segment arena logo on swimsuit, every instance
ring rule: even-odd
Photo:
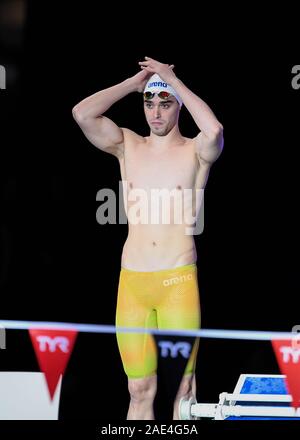
[[[182,275],[179,277],[175,277],[163,280],[163,284],[164,286],[168,286],[181,283],[187,281],[192,280],[192,274],[187,274],[189,275]]]

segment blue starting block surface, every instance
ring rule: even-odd
[[[234,390],[233,394],[236,395],[256,395],[278,395],[286,396],[289,394],[287,389],[284,375],[273,375],[241,374]],[[245,416],[230,416],[225,418],[228,420],[300,420],[300,417],[278,417]],[[253,406],[257,407],[266,405],[266,402],[250,401],[238,401],[238,400],[233,403],[234,405],[249,406]],[[268,402],[268,406],[277,407],[291,407],[291,402]]]

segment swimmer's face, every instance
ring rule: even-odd
[[[150,128],[153,133],[159,136],[163,136],[167,135],[178,122],[180,107],[178,102],[174,96],[170,95],[166,100],[161,99],[156,95],[151,99],[144,99],[144,110],[146,119],[148,124]]]

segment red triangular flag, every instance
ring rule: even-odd
[[[52,400],[61,374],[63,375],[74,346],[75,340],[78,332],[74,331],[54,329],[54,330],[33,329],[29,329],[29,332],[38,362],[40,369],[45,375],[51,400]]]
[[[280,370],[282,374],[286,375],[286,383],[289,393],[292,397],[292,406],[295,408],[300,407],[300,347],[294,344],[292,340],[271,340],[272,344],[277,360]]]

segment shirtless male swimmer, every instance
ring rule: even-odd
[[[79,102],[73,109],[73,115],[88,140],[99,149],[118,157],[122,180],[130,190],[141,189],[149,193],[152,188],[173,190],[180,195],[186,189],[204,189],[212,163],[220,156],[223,146],[223,127],[207,104],[190,90],[174,73],[173,66],[146,57],[139,64],[141,70],[135,75],[114,86],[100,91]],[[186,234],[186,223],[175,224],[171,215],[169,224],[148,222],[143,224],[128,221],[128,236],[123,248],[117,300],[116,326],[125,327],[192,329],[200,329],[200,304],[196,262],[197,256],[193,235]],[[157,359],[154,338],[149,334],[117,333],[118,346],[128,381],[130,399],[127,420],[154,420],[153,404],[157,389]],[[145,117],[150,129],[150,136],[143,137],[129,129],[119,127],[111,120],[103,115],[112,105],[131,92],[142,92]],[[178,405],[181,397],[196,396],[195,371],[199,339],[196,339],[174,402],[173,419],[179,420]],[[183,102],[201,132],[194,138],[183,137],[179,131],[178,120]],[[175,278],[176,284],[167,281]]]

